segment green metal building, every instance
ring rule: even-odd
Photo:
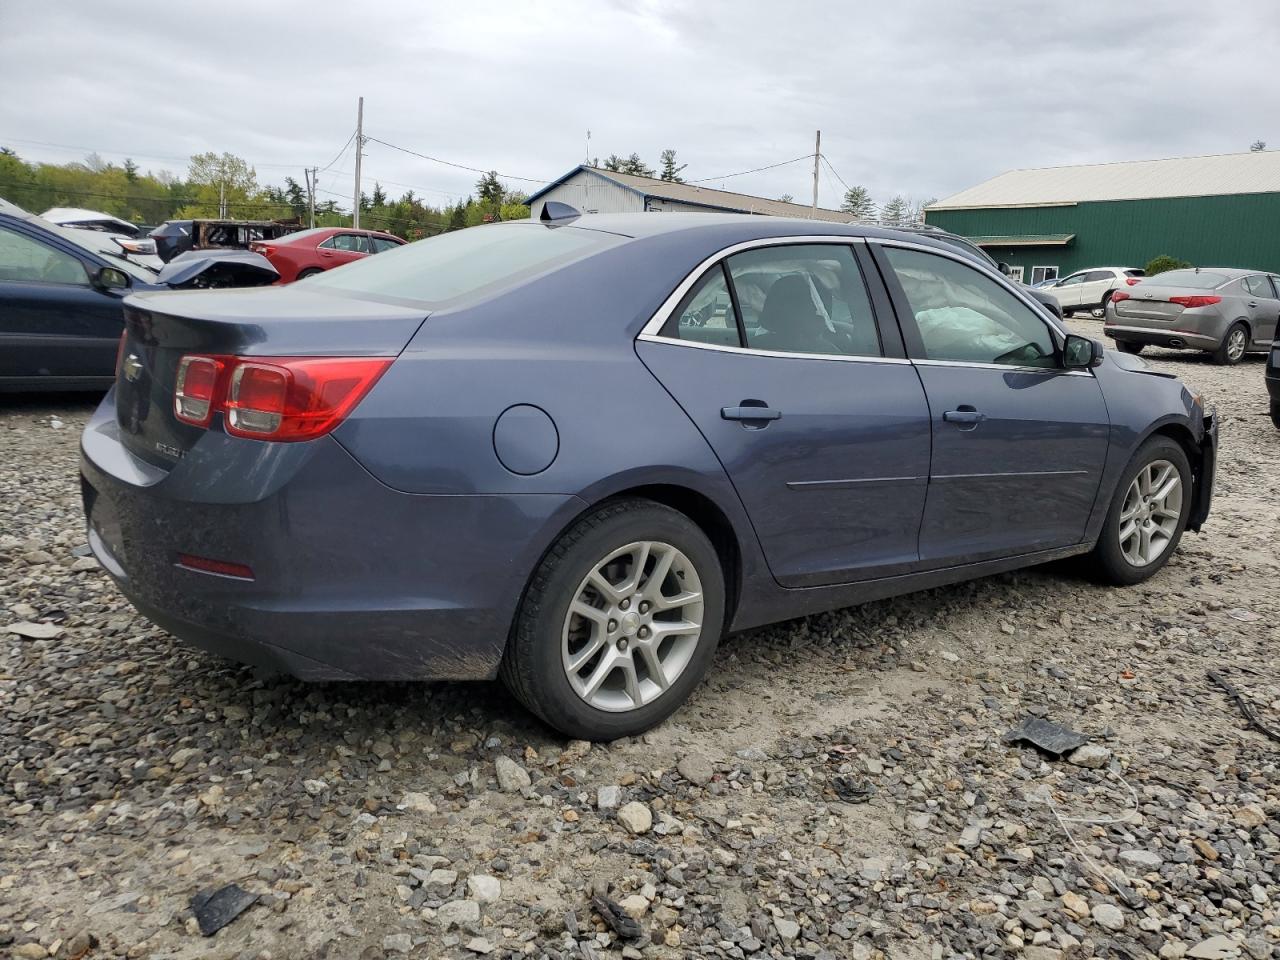
[[[1280,151],[1010,171],[926,207],[926,222],[974,240],[996,259],[1010,264],[1015,275],[1028,284],[1093,266],[1140,267],[1164,253],[1199,266],[1228,266],[1280,272]]]

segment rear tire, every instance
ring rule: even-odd
[[[1233,365],[1242,361],[1247,352],[1249,341],[1249,330],[1242,321],[1236,321],[1228,329],[1219,347],[1212,353],[1213,361],[1220,365]]]
[[[1123,341],[1117,340],[1116,345],[1118,350],[1123,353],[1137,355],[1141,353],[1144,348],[1144,344],[1128,341]]]
[[[1103,296],[1102,300],[1099,306],[1090,311],[1092,316],[1096,319],[1104,319],[1106,314],[1106,308],[1112,297],[1114,291],[1108,290]]]
[[[323,272],[323,268],[317,268],[313,267],[311,268],[307,268],[301,271],[297,275],[296,280],[302,280],[308,277],[316,275]]]
[[[1270,404],[1270,417],[1274,426],[1278,429],[1280,429],[1280,401],[1276,401],[1272,400]]]
[[[1153,436],[1137,450],[1115,488],[1099,539],[1091,554],[1099,580],[1116,585],[1133,585],[1146,580],[1162,568],[1175,551],[1186,524],[1193,501],[1192,473],[1186,453],[1176,441],[1164,436]],[[1171,485],[1170,492],[1159,496],[1165,485]],[[1142,476],[1152,482],[1144,485]]]
[[[725,580],[716,550],[702,530],[686,516],[666,506],[639,498],[607,502],[576,521],[551,548],[533,575],[517,615],[499,673],[507,688],[532,712],[565,736],[601,742],[636,735],[662,722],[683,704],[709,668],[724,625]],[[676,623],[699,628],[678,630],[663,625]]]

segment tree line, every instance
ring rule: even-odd
[[[98,210],[141,225],[156,225],[170,219],[217,218],[222,210],[232,219],[289,221],[308,224],[308,200],[305,187],[292,177],[285,177],[283,186],[260,183],[254,168],[243,159],[227,153],[208,152],[191,157],[184,177],[165,170],[143,172],[131,158],[115,165],[92,153],[82,161],[60,164],[26,161],[10,148],[0,147],[0,197],[36,214],[53,207],[80,207]],[[527,196],[504,185],[495,171],[478,179],[474,194],[455,203],[442,205],[429,204],[409,189],[394,200],[377,181],[361,198],[361,227],[386,231],[409,240],[491,221],[528,218]],[[317,226],[351,226],[352,218],[333,196],[317,193],[315,208]]]

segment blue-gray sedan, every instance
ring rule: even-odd
[[[921,234],[766,217],[699,215],[582,216],[551,204],[550,221],[495,224],[430,238],[283,289],[133,295],[115,384],[82,436],[83,493],[92,551],[139,610],[178,637],[216,652],[311,679],[502,679],[533,712],[567,735],[602,741],[643,731],[672,713],[700,680],[725,632],[1080,554],[1110,583],[1139,583],[1167,562],[1185,528],[1200,529],[1212,497],[1217,422],[1181,383],[1065,330],[1042,307],[984,262]]]

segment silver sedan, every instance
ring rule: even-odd
[[[1126,290],[1116,291],[1107,305],[1104,332],[1115,340],[1120,351],[1137,354],[1147,345],[1208,351],[1218,364],[1236,364],[1249,352],[1268,350],[1275,337],[1280,314],[1280,277],[1263,272],[1230,268],[1195,268],[1175,270],[1144,279]]]

